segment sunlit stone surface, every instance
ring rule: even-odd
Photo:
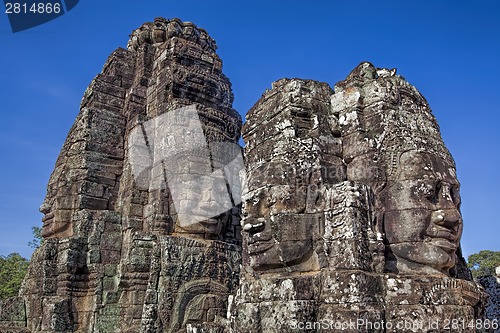
[[[247,190],[243,198],[243,269],[239,289],[231,304],[231,332],[430,332],[444,332],[452,320],[470,323],[483,318],[485,294],[472,279],[461,254],[460,243],[463,222],[460,212],[460,197],[454,162],[440,135],[438,126],[424,97],[393,70],[375,68],[371,63],[362,63],[332,89],[324,83],[297,79],[284,79],[276,81],[248,113],[244,126]],[[464,326],[452,329],[457,332],[474,332],[475,328]]]
[[[79,115],[69,133],[54,168],[42,206],[44,243],[35,253],[19,297],[0,302],[0,332],[158,333],[385,332],[474,332],[485,320],[485,308],[490,319],[499,316],[494,307],[498,302],[496,278],[480,281],[492,296],[487,304],[483,288],[473,280],[461,254],[460,241],[463,225],[460,209],[460,189],[455,164],[441,137],[438,126],[424,97],[393,69],[380,69],[365,61],[334,87],[314,80],[278,79],[248,113],[243,130],[239,114],[232,108],[233,97],[229,80],[222,73],[222,63],[215,52],[216,44],[204,30],[187,21],[158,19],[133,31],[126,49],[116,49],[84,94]],[[241,132],[246,145],[244,159],[238,141]]]

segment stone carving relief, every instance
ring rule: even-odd
[[[229,80],[222,72],[222,62],[215,52],[216,42],[192,23],[158,18],[133,31],[126,49],[116,49],[85,92],[79,114],[59,155],[42,207],[44,244],[36,251],[19,297],[0,303],[0,332],[104,332],[249,333],[300,332],[299,323],[321,323],[307,332],[337,332],[336,323],[358,323],[346,332],[401,332],[397,325],[401,321],[415,323],[484,319],[485,293],[472,279],[461,254],[460,241],[463,225],[455,164],[440,135],[439,128],[424,97],[393,69],[380,69],[364,61],[332,89],[328,84],[310,80],[284,79],[278,80],[247,113],[245,125],[232,107],[233,97]],[[415,326],[407,332],[440,332],[444,329]],[[244,159],[238,141],[241,133],[245,144]],[[369,328],[370,324],[385,322],[384,329]]]
[[[132,33],[127,49],[118,49],[110,56],[102,71],[92,82],[84,94],[79,115],[69,133],[49,182],[47,196],[42,206],[44,244],[35,254],[19,302],[26,304],[25,324],[30,332],[184,332],[190,327],[204,327],[205,332],[220,332],[227,312],[227,297],[236,288],[239,278],[241,232],[240,217],[241,189],[239,173],[243,160],[238,142],[242,119],[232,107],[233,97],[229,81],[222,72],[222,63],[215,53],[216,45],[205,31],[188,22],[160,19],[139,28]],[[222,205],[218,193],[224,194]]]
[[[332,90],[324,83],[297,79],[276,81],[249,112],[243,128],[248,192],[243,196],[243,270],[239,288],[231,304],[231,332],[251,332],[250,326],[261,332],[285,332],[300,331],[293,323],[321,323],[326,325],[339,322],[388,323],[395,329],[385,328],[378,331],[397,332],[396,326],[401,320],[415,324],[414,332],[425,332],[432,328],[419,327],[427,320],[443,323],[451,318],[468,321],[482,318],[485,294],[471,278],[461,254],[460,245],[463,223],[460,211],[460,188],[453,159],[442,141],[437,123],[422,95],[393,70],[375,68],[371,63],[362,63]],[[376,331],[365,326],[355,328],[352,332]],[[316,327],[310,331],[323,331]]]

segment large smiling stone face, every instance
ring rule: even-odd
[[[448,165],[444,160],[433,154],[415,151],[411,151],[401,154],[397,180],[388,183],[385,191],[385,211],[384,228],[388,244],[394,258],[388,258],[390,269],[403,273],[418,270],[430,273],[439,272],[449,274],[449,270],[455,265],[455,255],[459,246],[462,229],[462,219],[459,209],[460,204],[459,185],[453,166]]]
[[[303,214],[306,203],[306,192],[301,189],[297,191],[292,187],[284,185],[282,186],[264,187],[249,193],[250,200],[246,201],[244,205],[244,237],[251,266],[256,270],[262,270],[289,267],[306,263],[312,254],[315,231],[318,227],[318,222],[313,214]],[[314,268],[310,265],[305,265],[297,270],[309,270]]]

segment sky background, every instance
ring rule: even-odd
[[[26,257],[31,257],[32,249],[27,245],[32,238],[31,226],[41,226],[42,214],[37,211],[44,198],[46,185],[66,136],[78,112],[81,98],[90,81],[100,72],[107,58],[114,49],[126,46],[129,34],[143,23],[159,16],[169,18],[178,17],[206,29],[218,44],[218,53],[224,62],[224,72],[232,82],[236,108],[243,116],[274,81],[283,77],[313,79],[326,82],[333,86],[362,61],[369,61],[378,67],[395,68],[426,97],[441,127],[442,135],[457,164],[458,177],[462,185],[462,211],[464,219],[463,249],[465,257],[484,249],[500,251],[500,224],[497,210],[500,206],[500,178],[498,174],[500,159],[499,101],[500,55],[500,1],[438,1],[256,1],[175,1],[82,0],[74,9],[56,20],[23,32],[12,34],[4,9],[0,14],[0,205],[0,255],[17,252]]]

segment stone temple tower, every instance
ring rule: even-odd
[[[230,197],[239,190],[224,168],[234,160],[241,159],[241,149],[237,143],[240,136],[241,116],[232,108],[233,96],[230,82],[222,72],[222,62],[215,52],[217,44],[205,31],[188,22],[158,18],[152,23],[146,23],[131,34],[127,49],[120,48],[113,52],[85,92],[77,118],[66,139],[49,182],[46,198],[42,205],[44,242],[34,255],[19,299],[10,307],[20,320],[16,325],[33,332],[180,332],[203,325],[207,332],[220,332],[220,317],[226,317],[228,296],[238,284],[241,244],[238,198],[221,207],[213,210],[210,193],[215,177],[209,178],[211,174],[222,175],[217,181],[233,186],[226,194]],[[208,186],[173,192],[178,183],[193,173],[207,175]],[[165,120],[176,122],[175,126],[168,124],[171,133],[159,133]],[[165,156],[164,143],[168,135],[171,139],[171,152]]]

